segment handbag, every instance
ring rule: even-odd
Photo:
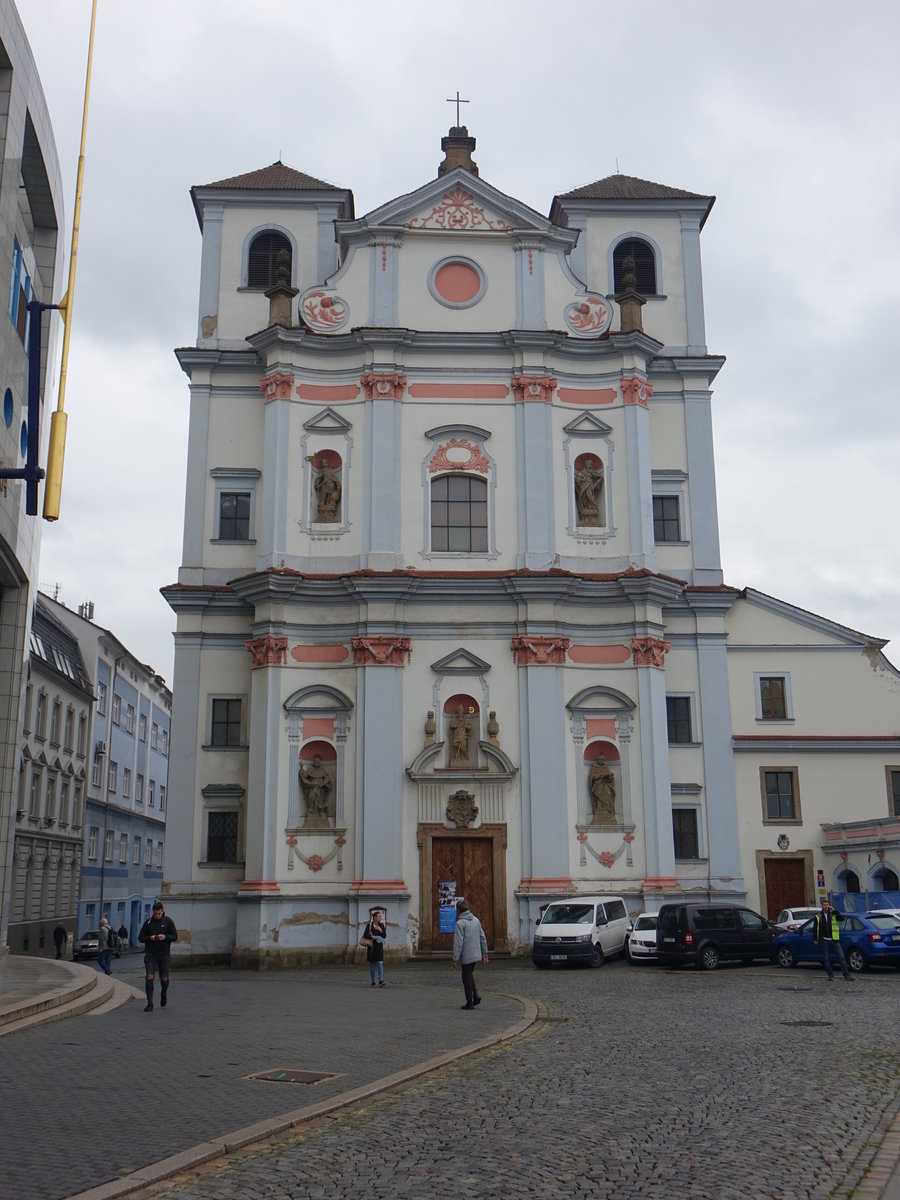
[[[372,948],[374,944],[373,939],[364,936],[359,940],[359,945],[368,949]]]

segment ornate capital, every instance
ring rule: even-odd
[[[520,403],[538,401],[546,403],[550,403],[552,399],[552,393],[558,382],[557,378],[549,375],[520,375],[512,377],[511,383],[516,403]]]
[[[649,398],[653,393],[652,385],[638,377],[621,379],[621,388],[624,405],[637,404],[649,409]]]
[[[411,639],[407,637],[374,636],[376,637],[352,637],[351,642],[356,664],[364,666],[404,666],[411,651]]]
[[[290,399],[294,383],[294,374],[286,372],[276,372],[259,380],[259,385],[267,402],[277,399]]]
[[[665,663],[665,655],[671,650],[671,643],[660,638],[652,637],[633,637],[632,642],[632,649],[634,665],[639,666],[650,666],[664,669]]]
[[[374,372],[366,372],[361,375],[360,381],[365,391],[366,399],[387,399],[400,400],[407,383],[407,377],[402,373]]]
[[[429,472],[434,473],[438,471],[476,471],[487,474],[489,470],[489,462],[480,446],[464,438],[457,437],[449,439],[438,446],[429,464]]]
[[[537,665],[564,665],[568,648],[570,644],[570,638],[556,638],[544,636],[514,637],[511,642],[516,666]]]
[[[252,667],[285,665],[286,660],[288,641],[287,637],[276,637],[267,635],[245,641],[245,647],[251,654],[253,658]]]

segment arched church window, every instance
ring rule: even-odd
[[[484,553],[488,552],[487,483],[484,479],[458,473],[437,476],[431,483],[431,549],[435,552]]]
[[[896,873],[892,870],[888,868],[883,868],[876,874],[875,879],[881,890],[885,892],[895,892],[900,891],[900,882]]]
[[[846,893],[851,894],[860,894],[860,882],[859,877],[856,872],[848,869],[842,873],[840,879]]]
[[[651,245],[642,239],[634,238],[626,238],[615,247],[613,255],[614,293],[618,294],[626,289],[624,281],[625,271],[625,259],[630,258],[634,261],[635,291],[642,295],[657,295],[655,254]]]
[[[477,763],[477,749],[480,738],[480,712],[478,702],[472,697],[465,694],[456,694],[447,699],[443,707],[445,741],[448,747],[448,765],[452,768],[470,768]]]
[[[286,236],[276,231],[268,230],[257,235],[249,247],[247,286],[251,288],[268,289],[274,285],[276,268],[279,264],[278,254],[283,251],[287,253],[287,260],[281,259],[282,270],[286,266],[288,283],[291,277],[291,244]]]
[[[591,816],[590,823],[594,825],[615,825],[618,821],[617,808],[621,806],[618,800],[620,756],[617,748],[613,743],[602,740],[596,740],[589,743],[585,749],[584,759],[587,776],[587,787]]]
[[[574,463],[575,471],[574,478],[575,500],[578,525],[588,527],[604,527],[606,522],[605,485],[605,467],[599,456],[591,452],[586,452],[577,456]]]
[[[339,523],[342,517],[343,482],[342,475],[342,458],[337,451],[325,449],[319,451],[310,458],[312,469],[312,520],[317,523]]]

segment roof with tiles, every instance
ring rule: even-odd
[[[667,199],[710,200],[712,197],[621,174],[616,174],[558,195],[558,199],[597,199],[606,200],[629,199]]]
[[[338,186],[319,179],[290,167],[279,160],[272,164],[257,170],[213,182],[202,186],[210,188],[252,190],[327,190],[342,191],[347,190]]]

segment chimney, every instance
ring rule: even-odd
[[[624,258],[623,263],[622,290],[613,297],[620,307],[622,333],[642,332],[642,315],[641,310],[646,301],[636,290],[635,259],[629,256]]]
[[[472,159],[472,154],[476,144],[476,139],[469,136],[467,127],[463,126],[450,127],[448,135],[441,140],[441,148],[444,152],[446,158],[438,166],[438,178],[458,167],[462,167],[478,177],[479,173],[478,167]]]
[[[292,300],[298,293],[298,289],[291,287],[290,280],[290,253],[284,248],[275,253],[274,285],[264,293],[269,302],[269,314],[268,327],[279,326],[292,328]]]

